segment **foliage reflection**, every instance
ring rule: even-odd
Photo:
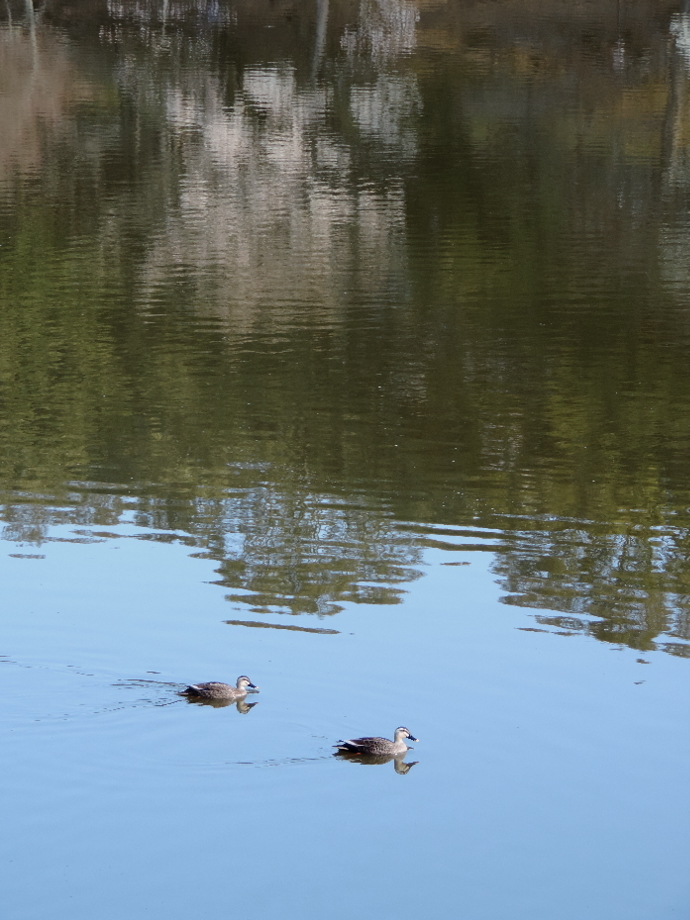
[[[414,524],[474,527],[493,552],[507,602],[564,614],[539,619],[543,627],[687,655],[690,398],[687,313],[688,265],[688,17],[671,3],[607,6],[596,14],[579,2],[538,20],[526,4],[417,4],[407,0],[364,0],[359,4],[142,3],[46,3],[31,15],[10,3],[0,38],[0,124],[0,463],[6,538],[40,545],[55,523],[111,527],[127,514],[160,533],[182,533],[215,559],[230,603],[263,612],[334,614],[344,602],[397,603],[405,584],[419,575],[425,543]]]

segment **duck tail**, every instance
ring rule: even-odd
[[[341,741],[336,745],[334,745],[339,751],[354,752],[358,750],[358,746],[351,743],[347,741]]]

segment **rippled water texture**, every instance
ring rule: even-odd
[[[256,920],[412,916],[474,920],[671,920],[688,914],[690,651],[690,13],[682,3],[431,0],[140,2],[6,0],[0,11],[0,638],[3,910],[11,920],[236,917]],[[365,764],[332,756],[339,738],[392,734],[400,724],[421,740],[405,758]],[[201,706],[178,695],[188,682],[235,679],[246,672],[261,689],[235,705]]]

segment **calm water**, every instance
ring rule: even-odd
[[[672,920],[690,915],[690,790],[690,11],[681,3],[435,2],[402,0],[157,3],[49,0],[37,7],[9,0],[0,11],[0,476],[2,904],[11,920],[185,920],[192,915],[275,920],[409,916],[479,920]],[[401,723],[420,739],[402,765],[344,763],[330,753],[338,738],[391,733]],[[199,707],[176,695],[190,680],[235,680],[243,672],[262,688],[242,706]]]

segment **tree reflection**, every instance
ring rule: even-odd
[[[40,545],[56,522],[111,527],[126,514],[161,532],[183,532],[218,563],[218,577],[236,608],[292,614],[334,615],[345,602],[396,603],[422,566],[423,542],[399,521],[472,526],[498,532],[495,568],[508,602],[536,609],[540,627],[684,655],[687,647],[690,399],[687,314],[687,19],[668,3],[641,3],[623,12],[575,3],[541,18],[524,2],[459,6],[382,0],[353,3],[65,3],[47,0],[26,29],[21,4],[9,3],[13,23],[0,30],[0,433],[0,467],[7,538]]]

